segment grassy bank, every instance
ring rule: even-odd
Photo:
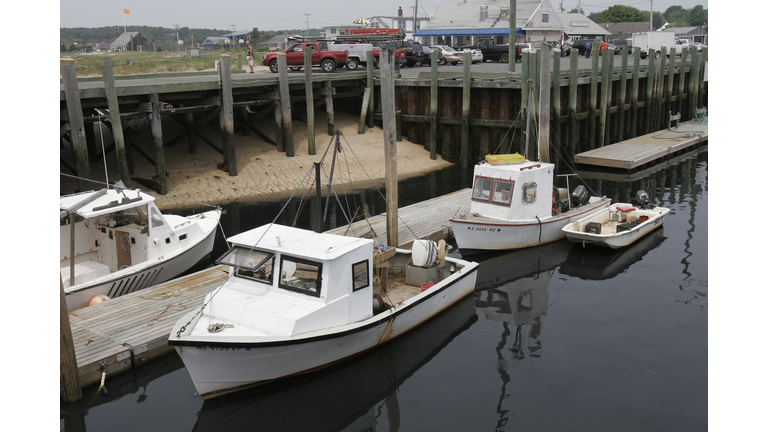
[[[76,62],[76,68],[78,76],[101,76],[100,58],[111,57],[113,65],[113,71],[115,75],[123,75],[170,72],[189,72],[200,71],[213,68],[216,60],[220,59],[220,54],[228,54],[232,55],[231,64],[234,69],[237,64],[237,57],[240,57],[242,64],[247,65],[244,49],[236,51],[228,50],[212,51],[206,52],[205,57],[187,57],[185,53],[161,52],[127,52],[80,54],[61,54],[61,58],[74,58]],[[259,65],[264,54],[263,52],[254,52],[254,64]]]

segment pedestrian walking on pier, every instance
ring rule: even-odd
[[[588,41],[585,45],[585,54],[586,58],[590,58],[591,48],[592,50],[592,45],[591,41]]]
[[[253,49],[249,41],[246,42],[247,48],[247,56],[248,64],[250,68],[250,73],[254,73],[253,53]]]

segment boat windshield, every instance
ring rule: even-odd
[[[297,258],[281,256],[281,267],[280,278],[278,287],[317,297],[320,297],[321,287],[322,263],[313,262],[308,260]]]
[[[232,266],[236,269],[235,276],[241,277],[259,282],[271,284],[273,280],[272,276],[274,265],[274,253],[257,250],[250,250],[243,247],[235,246],[216,261],[216,264],[220,264]]]
[[[493,204],[507,206],[511,206],[511,200],[515,182],[512,180],[496,179],[478,176],[475,181],[475,184],[472,196],[472,200],[486,202]]]

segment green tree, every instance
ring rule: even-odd
[[[697,5],[692,8],[689,15],[689,24],[692,26],[701,26],[705,25],[708,21],[708,11],[703,9],[703,6]]]
[[[683,10],[684,10],[682,6],[678,5],[675,5],[668,7],[666,11],[662,14],[667,20],[671,22],[669,18],[671,14],[679,12]]]
[[[568,13],[579,13],[584,14],[584,10],[582,9],[574,8]]]
[[[622,5],[614,5],[605,10],[598,13],[596,19],[592,20],[598,23],[625,22],[642,22],[642,12],[636,8]]]

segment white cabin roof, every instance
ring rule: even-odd
[[[149,204],[155,201],[154,197],[136,190],[124,189],[120,193],[114,189],[104,189],[97,191],[92,191],[76,194],[68,195],[60,197],[60,211],[74,212],[79,215],[85,218],[90,218],[123,210]]]
[[[246,247],[255,247],[261,250],[269,250],[282,253],[321,260],[331,260],[373,241],[373,240],[322,233],[317,233],[307,230],[276,224],[268,224],[242,233],[229,238],[228,242]]]

